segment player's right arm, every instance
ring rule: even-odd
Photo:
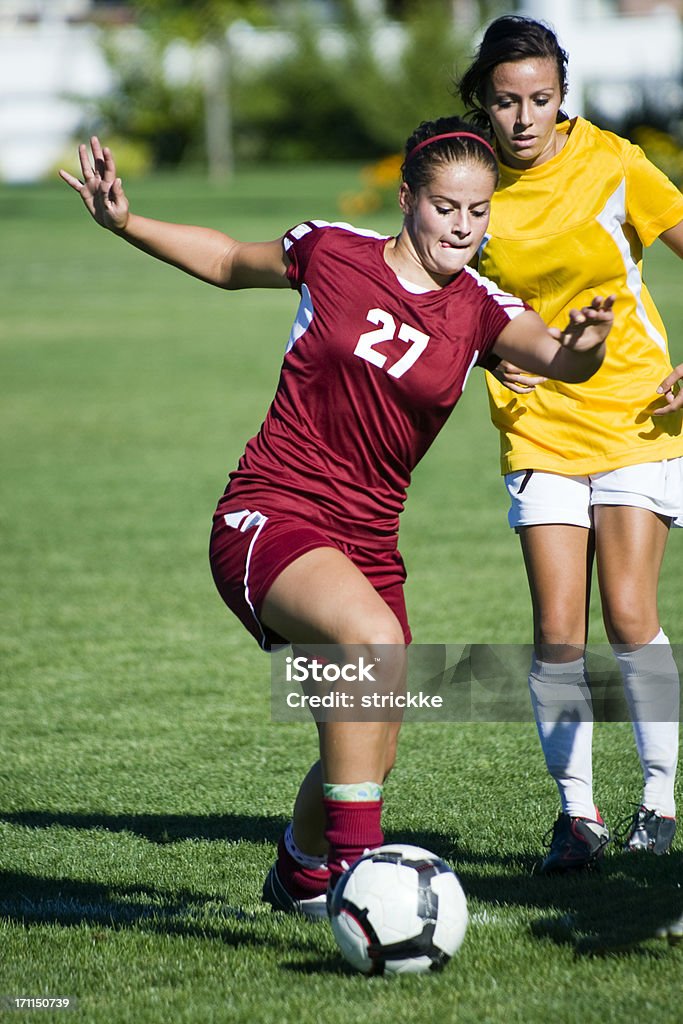
[[[82,181],[63,169],[59,173],[63,180],[79,193],[87,210],[98,224],[116,234],[140,250],[191,275],[216,286],[228,289],[256,287],[290,287],[286,275],[288,263],[281,239],[267,242],[240,242],[219,231],[202,227],[158,221],[131,213],[121,180],[117,175],[113,155],[107,147],[102,147],[98,138],[94,136],[91,140],[92,161],[84,144],[79,147],[79,156],[83,177]]]
[[[590,306],[571,310],[565,329],[548,328],[537,313],[529,308],[509,322],[497,338],[492,350],[495,355],[532,374],[570,383],[583,383],[601,367],[605,353],[605,343],[614,319],[612,311],[614,296],[603,298],[595,296]]]

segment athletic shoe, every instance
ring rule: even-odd
[[[290,895],[279,878],[275,863],[270,869],[264,883],[262,895],[263,902],[269,903],[273,910],[291,914],[296,913],[312,919],[327,918],[327,891],[313,897],[298,899]]]
[[[661,855],[669,852],[676,830],[676,819],[672,817],[666,817],[653,810],[641,805],[630,820],[628,828],[623,836],[623,850],[629,852],[646,851]]]
[[[554,824],[548,853],[541,864],[540,873],[547,874],[593,868],[602,856],[605,848],[610,841],[609,833],[596,807],[596,820],[583,817],[574,817],[561,813]]]
[[[676,945],[683,940],[683,914],[680,917],[669,924],[660,928],[656,932],[656,937],[668,940],[670,945]]]

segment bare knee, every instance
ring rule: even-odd
[[[558,605],[543,611],[537,618],[535,633],[536,648],[542,660],[553,662],[562,662],[569,661],[581,656],[585,641],[585,618],[565,606]]]
[[[618,595],[611,597],[609,603],[605,603],[604,612],[605,627],[610,643],[619,645],[646,644],[658,633],[660,626],[656,607],[642,601],[642,595],[632,592],[625,587]]]
[[[371,666],[372,670],[368,678],[372,677],[372,684],[376,692],[385,693],[395,693],[403,690],[406,682],[407,664],[407,649],[401,632],[399,637],[388,632],[376,641],[362,645],[366,665]]]
[[[354,645],[365,658],[383,665],[388,672],[392,669],[396,672],[402,671],[406,661],[406,644],[402,626],[392,611],[387,607],[385,612],[359,624],[356,630],[357,638]]]

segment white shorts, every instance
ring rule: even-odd
[[[591,528],[593,518],[591,508],[595,505],[629,506],[647,509],[659,515],[671,518],[674,526],[683,526],[683,457],[669,460],[635,465],[586,476],[568,476],[535,470],[525,470],[507,474],[505,480],[511,502],[508,520],[512,528],[543,524],[566,524]]]

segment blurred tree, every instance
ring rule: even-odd
[[[163,44],[146,34],[126,34],[123,39],[118,31],[109,31],[103,37],[104,53],[114,73],[116,84],[114,90],[93,103],[81,132],[104,134],[121,151],[121,139],[138,152],[142,161],[160,167],[176,165],[202,146],[203,94],[198,84],[191,82],[178,89],[168,82],[163,65]]]
[[[475,28],[486,23],[499,15],[510,12],[516,5],[505,0],[448,0],[453,21],[464,28]],[[385,5],[388,16],[402,20],[410,17],[415,5],[413,0],[385,0]]]
[[[156,165],[201,159],[205,153],[212,177],[226,176],[233,164],[233,136],[240,159],[288,160],[371,159],[398,152],[405,138],[418,122],[459,109],[450,86],[460,63],[467,63],[471,32],[453,18],[453,0],[412,0],[402,23],[387,18],[382,0],[339,0],[321,3],[310,0],[272,0],[271,4],[247,0],[201,0],[190,5],[176,0],[130,0],[137,30],[123,40],[113,33],[107,47],[119,83],[114,94],[98,104],[102,122],[99,130],[151,148]],[[228,27],[237,19],[278,27],[279,57],[264,61],[231,61]],[[170,66],[182,68],[174,80],[168,73]],[[200,53],[202,75],[197,75]]]
[[[388,54],[382,30],[387,28],[376,3],[368,6],[356,0],[340,0],[335,6],[335,43],[324,49],[319,25],[306,5],[297,5],[297,19],[292,26],[293,52],[274,66],[235,84],[236,135],[252,158],[289,159],[366,159],[396,152],[418,122],[457,109],[450,86],[458,58],[466,48],[453,22],[449,0],[413,0],[398,53],[393,40]]]
[[[406,39],[401,56],[395,67],[386,65],[368,42],[362,23],[352,26],[356,43],[345,87],[367,133],[374,138],[376,150],[380,155],[400,149],[406,137],[420,121],[455,112],[456,103],[451,86],[469,38],[463,39],[453,18],[451,0],[412,0],[404,20]]]
[[[207,164],[210,178],[218,180],[228,177],[233,172],[234,158],[232,133],[231,82],[231,62],[227,30],[234,19],[243,18],[256,25],[270,23],[277,3],[252,0],[199,0],[190,4],[182,0],[131,0],[131,5],[137,13],[140,26],[163,44],[181,38],[202,48],[202,77],[204,108],[204,134]]]

